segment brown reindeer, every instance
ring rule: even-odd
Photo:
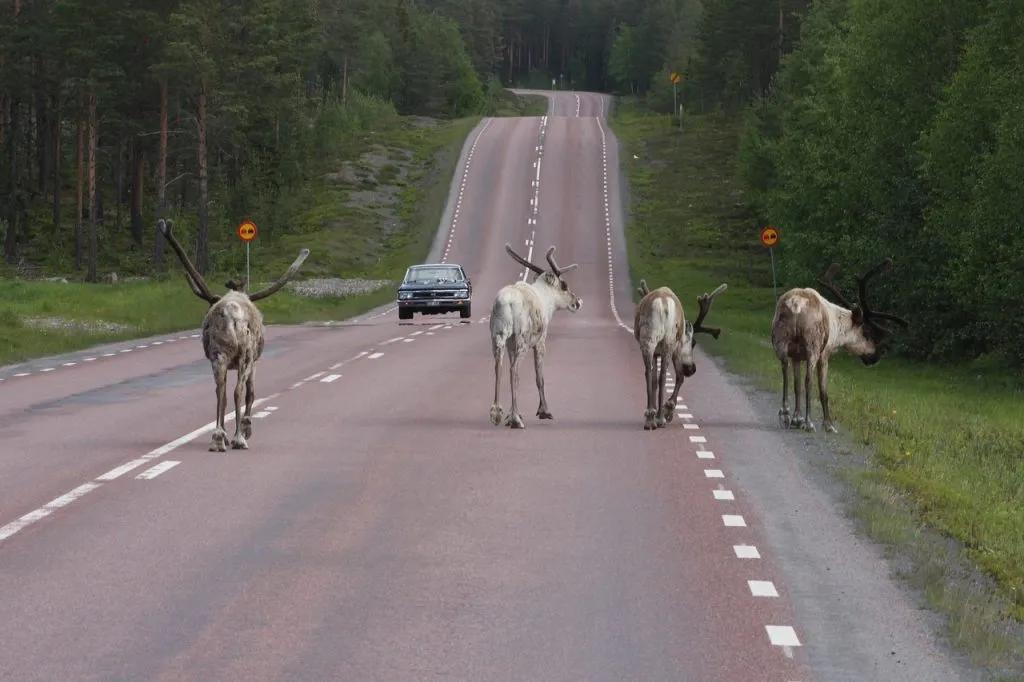
[[[868,282],[892,266],[892,258],[888,257],[857,279],[859,303],[853,306],[831,281],[840,267],[834,262],[818,282],[843,304],[837,305],[829,301],[813,288],[793,288],[782,295],[777,304],[772,325],[772,344],[781,364],[783,379],[782,406],[778,412],[781,426],[815,431],[810,418],[810,403],[812,394],[811,375],[816,372],[820,402],[823,412],[823,429],[833,433],[837,431],[829,410],[828,397],[828,360],[835,351],[844,348],[861,359],[866,367],[879,363],[882,343],[892,332],[878,322],[887,320],[907,328],[908,322],[891,314],[874,311],[868,305],[866,293]],[[793,388],[795,403],[792,417],[788,408],[789,364],[793,366]],[[807,362],[803,386],[803,417],[799,416],[801,401],[800,362]]]
[[[226,452],[227,437],[224,425],[227,402],[226,392],[228,370],[237,370],[237,379],[234,394],[236,429],[231,443],[232,449],[247,449],[252,430],[251,410],[255,398],[254,385],[254,367],[264,350],[265,332],[262,314],[253,303],[276,293],[295,274],[309,254],[309,249],[303,249],[284,275],[267,288],[250,295],[245,292],[248,282],[237,283],[232,280],[227,283],[229,291],[221,296],[212,294],[203,278],[194,267],[173,234],[171,221],[162,219],[157,222],[161,233],[166,238],[184,266],[187,283],[195,295],[211,305],[202,322],[202,340],[205,356],[211,363],[216,384],[217,412],[210,451]],[[242,412],[244,390],[244,417]]]
[[[692,324],[686,320],[681,302],[670,288],[664,286],[650,291],[644,279],[636,291],[642,296],[636,308],[634,323],[634,335],[639,345],[644,365],[647,404],[644,414],[645,421],[644,430],[651,430],[663,427],[673,419],[676,403],[684,378],[693,376],[696,370],[693,354],[696,333],[706,333],[718,339],[721,329],[701,326],[716,296],[728,288],[724,282],[712,292],[698,297],[699,312],[696,322]],[[672,362],[676,380],[671,396],[665,401],[667,360]]]

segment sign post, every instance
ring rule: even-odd
[[[774,247],[778,245],[780,239],[780,235],[778,230],[769,224],[763,228],[760,233],[760,240],[763,245],[768,248],[770,254],[772,271],[773,285],[773,293],[777,301],[778,298],[777,291],[777,285],[776,272],[774,258]]]
[[[258,230],[255,224],[251,221],[246,220],[238,226],[237,233],[240,239],[245,242],[246,254],[246,282],[245,284],[247,291],[250,285],[250,243],[255,239],[258,234]]]
[[[679,130],[682,131],[682,105],[678,101],[677,89],[679,84],[682,80],[682,74],[672,71],[674,72],[670,72],[670,79],[673,85],[673,111],[678,112],[679,120]]]

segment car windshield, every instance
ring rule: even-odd
[[[449,267],[417,267],[408,269],[404,282],[409,283],[455,282],[464,280],[459,268]]]

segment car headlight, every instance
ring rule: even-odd
[[[400,292],[399,295],[399,299],[402,300],[407,300],[412,298],[412,293],[410,292]]]
[[[457,294],[459,298],[469,298],[469,291],[467,290],[460,290]]]

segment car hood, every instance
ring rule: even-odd
[[[435,282],[433,283],[404,283],[399,286],[399,291],[418,291],[438,289],[468,289],[468,285],[464,282]]]

